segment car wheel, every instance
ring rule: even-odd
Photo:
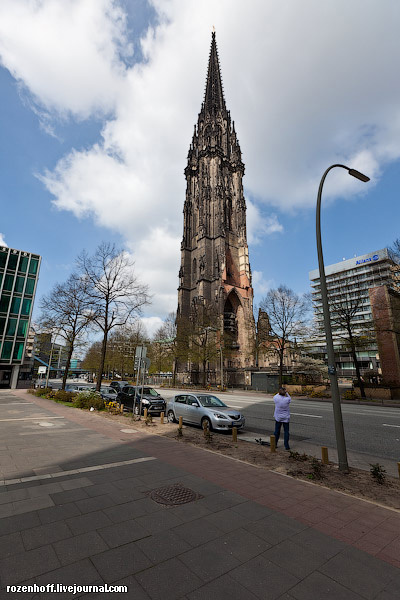
[[[168,422],[173,423],[177,422],[173,411],[171,409],[167,414],[167,418]]]
[[[210,419],[206,417],[204,417],[201,422],[201,425],[203,430],[207,427],[209,431],[212,431],[212,425]]]

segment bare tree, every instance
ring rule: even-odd
[[[84,251],[77,259],[80,272],[87,282],[91,290],[92,298],[96,308],[94,322],[101,331],[103,335],[101,353],[97,376],[96,389],[100,389],[106,355],[108,337],[111,330],[116,327],[123,327],[134,317],[140,314],[142,306],[149,303],[148,287],[140,282],[134,272],[134,264],[126,252],[116,249],[114,244],[102,242],[98,247],[93,256],[89,256]]]
[[[192,306],[191,313],[189,318],[180,318],[177,329],[176,357],[182,362],[188,360],[198,367],[201,367],[203,387],[207,385],[207,363],[217,361],[220,351],[217,342],[217,333],[220,324],[217,313],[211,308],[202,303],[197,303]]]
[[[84,335],[96,316],[95,309],[91,296],[89,294],[88,282],[73,273],[64,284],[56,284],[49,294],[42,297],[40,304],[42,312],[40,319],[40,323],[42,327],[55,333],[65,340],[68,349],[66,361],[65,370],[62,381],[62,389],[64,390],[73,353],[77,346],[82,343]]]
[[[283,376],[283,370],[285,351],[291,342],[295,342],[303,337],[308,330],[307,325],[307,320],[310,304],[308,296],[302,296],[298,295],[292,290],[285,286],[281,285],[276,289],[270,290],[260,304],[261,311],[265,312],[268,316],[269,324],[269,332],[263,333],[268,351],[277,355],[279,366],[279,385],[282,386]]]
[[[329,302],[330,315],[334,337],[341,340],[344,346],[348,348],[355,366],[357,380],[360,390],[361,396],[365,398],[364,382],[361,375],[359,362],[357,356],[357,351],[370,345],[374,336],[374,327],[372,321],[365,321],[362,313],[366,299],[360,294],[351,297],[347,290],[343,289],[336,294],[329,294],[328,298]],[[323,308],[317,308],[317,315]]]

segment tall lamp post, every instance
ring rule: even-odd
[[[322,301],[324,326],[326,338],[328,361],[328,370],[331,387],[331,394],[333,407],[336,439],[338,455],[339,469],[344,472],[348,472],[348,465],[342,415],[335,360],[330,316],[324,264],[321,237],[321,228],[320,219],[322,190],[326,177],[330,170],[336,167],[344,168],[352,176],[363,182],[368,182],[370,178],[356,170],[341,164],[334,164],[329,167],[323,175],[319,186],[316,210],[316,235],[318,259],[320,279],[321,297]]]

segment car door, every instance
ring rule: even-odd
[[[186,419],[186,395],[177,395],[179,396],[175,396],[174,405],[174,410],[175,416],[178,420],[181,415],[182,417],[184,422]]]
[[[191,395],[187,395],[186,400],[186,415],[187,421],[191,423],[200,425],[201,421],[201,412],[199,406],[199,402],[195,396]]]

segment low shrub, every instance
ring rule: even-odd
[[[48,397],[51,392],[52,392],[52,388],[48,387],[44,388],[40,388],[36,389],[35,394],[36,396],[41,397]]]
[[[370,464],[371,469],[370,470],[371,475],[374,480],[379,484],[383,485],[385,483],[386,475],[386,471],[384,467],[378,463],[374,463],[376,464]]]
[[[358,399],[358,397],[355,391],[351,389],[347,389],[342,395],[342,399],[345,400],[354,400]]]
[[[302,386],[301,390],[301,394],[305,396],[310,396],[313,392],[314,391],[312,387],[306,386]]]
[[[295,451],[289,451],[289,459],[296,461],[303,462],[307,461],[309,457],[306,453],[304,453],[300,454],[299,452]]]
[[[309,395],[310,398],[326,398],[330,397],[330,393],[329,393],[326,391],[321,391],[313,390]]]
[[[311,467],[312,471],[308,476],[309,479],[316,479],[320,480],[323,479],[324,475],[323,471],[324,465],[315,457],[314,456],[311,460]]]
[[[77,408],[84,408],[89,409],[92,407],[98,410],[104,410],[104,402],[101,397],[97,392],[79,392],[74,400],[73,406]]]
[[[56,400],[64,402],[73,402],[75,398],[76,394],[74,392],[62,390],[56,390],[56,391],[52,393],[51,397],[52,397]]]

